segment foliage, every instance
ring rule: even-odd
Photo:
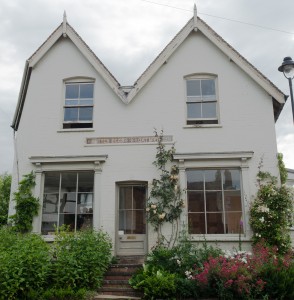
[[[158,271],[175,275],[174,282],[176,289],[174,294],[171,294],[171,296],[185,297],[190,298],[188,297],[198,298],[199,290],[198,286],[191,280],[191,273],[194,267],[194,266],[201,267],[208,257],[216,257],[221,253],[220,249],[207,246],[205,242],[202,247],[198,247],[184,236],[185,235],[181,234],[177,245],[172,248],[163,245],[159,245],[156,247],[149,253],[145,264],[147,271],[152,270],[153,274]],[[151,276],[148,272],[141,271],[133,276],[130,282],[133,287],[137,286],[138,282],[143,282],[146,276]],[[149,291],[148,291],[150,298],[153,294]]]
[[[282,153],[278,153],[277,157],[278,159],[278,166],[280,174],[280,178],[281,184],[285,184],[287,180],[288,176],[288,175],[285,165],[283,161],[283,155]]]
[[[178,231],[178,222],[182,211],[183,201],[181,198],[181,191],[179,187],[179,180],[178,176],[179,170],[176,165],[171,165],[173,158],[173,154],[176,148],[172,147],[168,150],[165,149],[165,145],[163,143],[163,131],[159,135],[156,131],[154,136],[158,137],[158,142],[156,159],[153,163],[158,169],[160,173],[160,179],[153,179],[149,198],[147,202],[147,220],[154,228],[154,229],[158,234],[158,243],[166,243],[170,248],[174,245],[177,239]],[[162,227],[164,223],[171,223],[171,234],[168,239],[162,232]]]
[[[287,186],[283,185],[279,186],[277,183],[277,179],[268,173],[260,171],[257,176],[258,179],[259,189],[256,197],[250,208],[250,224],[253,231],[253,235],[252,240],[254,245],[263,239],[269,246],[277,246],[279,250],[279,253],[284,253],[288,251],[291,246],[291,241],[289,233],[289,229],[293,212],[293,203],[291,191]]]
[[[0,175],[0,227],[1,225],[5,225],[7,224],[8,216],[8,211],[10,195],[11,179],[11,175],[6,174],[8,173],[3,173],[5,174]]]
[[[175,299],[174,295],[176,291],[175,280],[175,275],[168,272],[169,271],[160,270],[151,266],[147,265],[143,265],[143,268],[137,271],[136,275],[132,277],[129,281],[133,288],[142,291],[144,294],[144,299]]]
[[[39,235],[31,234],[19,234],[9,228],[3,227],[0,231],[0,299],[26,299],[26,295],[32,290],[41,290],[47,282],[50,271],[51,261],[50,263],[49,247]]]
[[[15,207],[16,213],[12,216],[10,218],[13,224],[16,231],[24,233],[29,232],[32,228],[33,217],[38,215],[38,211],[40,206],[39,199],[34,197],[32,193],[32,189],[35,185],[35,176],[32,170],[32,172],[23,176],[24,177],[19,183],[18,191],[14,193],[14,199],[16,204]]]
[[[271,248],[259,243],[253,249],[253,254],[240,251],[233,253],[228,252],[216,258],[209,258],[202,268],[196,268],[193,278],[196,282],[195,284],[200,284],[202,296],[216,296],[220,299],[257,299],[263,297],[263,299],[282,299],[285,294],[281,289],[286,289],[287,293],[293,293],[293,272],[293,254],[289,253],[283,257],[278,255],[277,248]],[[293,299],[287,295],[286,299]],[[280,295],[276,290],[280,290]]]
[[[8,227],[4,227],[0,229],[0,300],[13,299],[53,299],[85,299],[86,295],[84,291],[97,289],[100,285],[104,274],[111,258],[110,252],[111,246],[108,236],[102,232],[87,231],[74,234],[73,233],[61,232],[57,237],[52,246],[48,244],[38,235],[30,233],[22,234]]]
[[[36,292],[38,291],[33,291],[28,295],[30,300],[84,300],[89,299],[88,294],[89,294],[86,289],[80,289],[76,291],[73,290],[69,288],[57,288],[59,289],[53,288],[51,288],[41,293]]]
[[[52,278],[54,287],[59,288],[69,287],[73,289],[82,289],[80,288],[96,289],[100,287],[102,282],[103,276],[111,260],[111,243],[108,235],[101,231],[97,232],[88,230],[75,233],[65,232],[60,232],[56,237],[53,247],[53,256],[55,259],[53,266]]]

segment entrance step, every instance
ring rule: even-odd
[[[145,256],[121,256],[117,258],[118,263],[110,266],[104,277],[103,285],[99,291],[99,294],[96,299],[141,299],[141,293],[139,293],[130,286],[128,281],[137,270],[141,267],[145,260]],[[105,296],[107,298],[102,298]],[[123,297],[125,298],[118,298]]]

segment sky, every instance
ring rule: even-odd
[[[14,149],[13,142],[13,131],[11,125],[19,93],[25,62],[58,26],[62,21],[64,10],[66,13],[68,22],[78,33],[122,85],[132,85],[159,53],[188,21],[193,15],[193,6],[196,1],[198,15],[242,55],[287,95],[289,95],[289,87],[287,79],[277,70],[286,56],[294,56],[294,0],[172,0],[69,0],[0,0],[0,162],[0,174],[12,171]],[[294,128],[290,96],[276,124],[278,151],[283,153],[286,167],[294,170]]]

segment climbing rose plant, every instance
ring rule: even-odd
[[[160,173],[159,179],[153,179],[151,186],[150,198],[147,201],[147,207],[146,209],[148,222],[151,224],[158,235],[158,244],[166,244],[167,247],[171,247],[175,244],[178,235],[179,221],[183,206],[183,201],[181,197],[182,192],[179,185],[179,169],[177,165],[172,165],[173,157],[175,150],[174,146],[167,150],[163,142],[163,131],[158,134],[155,130],[155,136],[158,137],[158,141],[156,159],[153,163],[157,168]],[[163,234],[162,229],[163,225],[167,223],[171,224],[171,233],[168,238]]]
[[[263,240],[269,246],[274,246],[278,247],[278,251],[282,254],[288,251],[291,246],[291,242],[289,230],[293,213],[293,195],[290,188],[283,184],[278,186],[277,178],[266,172],[259,171],[257,175],[259,189],[256,197],[250,207],[250,224],[253,231],[253,245]]]

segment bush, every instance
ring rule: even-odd
[[[54,287],[60,288],[69,287],[76,290],[77,289],[85,288],[90,289],[98,289],[101,285],[104,273],[107,269],[111,259],[111,243],[108,235],[100,231],[97,232],[88,230],[75,233],[63,232],[57,235],[53,247],[53,255],[55,259],[53,266],[52,279]]]
[[[40,236],[33,234],[28,234],[22,235],[11,231],[11,230],[3,227],[0,231],[0,299],[26,299],[26,295],[32,290],[42,290],[48,279],[50,271],[50,262],[49,247]]]
[[[8,212],[10,195],[11,179],[11,175],[6,174],[8,173],[3,173],[5,174],[0,175],[0,227],[1,225],[5,225],[7,224],[8,216]]]
[[[144,299],[175,299],[176,286],[175,285],[175,275],[163,270],[159,270],[151,266],[145,265],[129,280],[129,282],[133,288],[143,292],[144,294]]]

